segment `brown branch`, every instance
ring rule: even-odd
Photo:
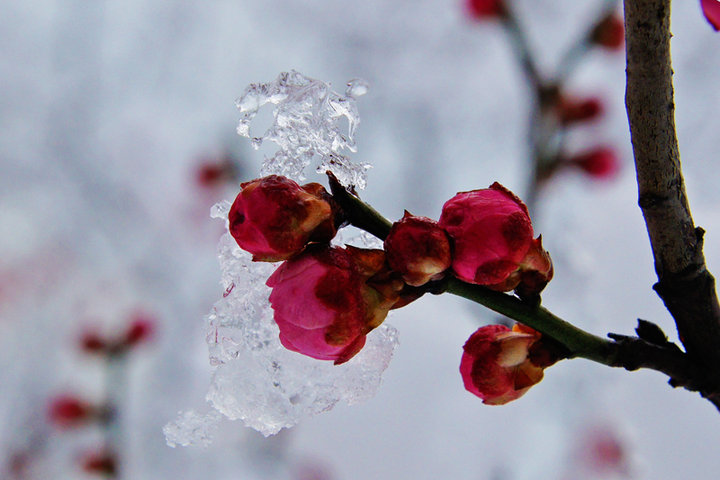
[[[702,230],[694,226],[685,192],[674,122],[674,106],[670,49],[670,0],[624,0],[627,56],[627,80],[626,99],[639,191],[639,204],[642,210],[651,242],[658,282],[654,287],[675,320],[680,337],[690,357],[709,371],[720,372],[720,312],[713,277],[706,269],[702,246]]]

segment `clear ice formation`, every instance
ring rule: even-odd
[[[191,410],[190,411],[180,412],[177,420],[166,425],[163,429],[167,444],[171,447],[182,446],[209,446],[212,442],[213,436],[220,420],[221,415],[217,411],[213,410],[206,414],[202,414]]]
[[[329,410],[340,400],[352,404],[371,398],[375,393],[397,345],[397,331],[386,323],[371,332],[362,351],[345,364],[334,366],[332,362],[313,359],[286,349],[281,345],[268,298],[271,290],[264,284],[278,264],[251,261],[251,255],[241,250],[228,232],[219,241],[218,252],[224,294],[206,317],[210,363],[216,368],[206,399],[214,409],[230,419],[238,419],[267,436],[296,424],[303,418]],[[250,85],[236,104],[243,114],[237,131],[242,135],[250,136],[249,125],[259,108],[268,102],[275,105],[273,125],[262,136],[251,139],[257,147],[266,139],[275,142],[281,149],[263,165],[262,175],[281,174],[302,182],[304,169],[317,156],[321,163],[317,170],[330,169],[343,184],[363,188],[368,165],[356,165],[338,151],[344,148],[355,152],[353,135],[359,120],[354,98],[367,92],[367,84],[360,80],[350,81],[344,97],[332,92],[327,83],[311,79],[293,71],[281,74],[273,83]],[[217,418],[186,412],[165,428],[167,443],[174,445],[194,445],[207,443]],[[377,248],[380,242],[369,234],[342,231],[333,243],[337,244],[343,238],[357,246]],[[224,201],[214,206],[210,216],[226,221],[231,203]],[[339,119],[346,118],[349,126],[346,135],[341,132]]]
[[[307,77],[295,71],[281,73],[274,82],[250,84],[235,104],[242,114],[237,130],[238,134],[250,138],[253,146],[257,149],[267,140],[275,143],[279,148],[273,156],[264,160],[260,175],[278,174],[300,181],[305,179],[304,170],[314,161],[320,162],[317,172],[332,171],[343,185],[353,185],[359,189],[365,188],[368,165],[355,163],[340,152],[344,150],[356,151],[354,136],[359,120],[355,98],[367,93],[368,85],[364,80],[356,79],[349,81],[344,96],[332,91],[330,84]],[[269,103],[274,105],[272,125],[260,136],[251,136],[250,127],[260,108]],[[348,128],[343,128],[344,119]]]
[[[230,419],[238,419],[267,436],[297,424],[301,419],[330,409],[341,399],[350,405],[371,398],[379,386],[382,374],[387,367],[397,343],[397,332],[392,326],[382,325],[368,335],[367,344],[358,355],[343,365],[335,366],[332,362],[313,359],[285,349],[280,343],[268,298],[271,290],[264,283],[277,265],[250,261],[252,256],[239,248],[232,237],[227,233],[220,239],[219,252],[222,273],[221,277],[225,292],[207,317],[207,340],[211,362],[216,368],[207,399],[213,407]],[[213,216],[226,219],[230,203],[224,202],[215,206]]]

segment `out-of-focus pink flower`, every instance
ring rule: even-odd
[[[8,472],[9,470],[11,480],[20,480],[30,478],[29,473],[29,468],[31,463],[32,457],[28,451],[19,451],[11,454],[8,461]]]
[[[506,14],[505,0],[466,0],[466,8],[469,15],[474,18],[478,19],[482,19],[490,17],[500,17]]]
[[[204,188],[214,188],[233,181],[237,175],[237,170],[233,158],[227,154],[216,158],[204,158],[200,160],[200,164],[196,167],[195,174],[195,179],[198,185]]]
[[[402,280],[388,275],[383,251],[333,247],[322,245],[311,245],[305,251],[282,264],[267,281],[267,285],[273,289],[270,298],[275,321],[280,329],[280,341],[288,349],[317,359],[332,360],[337,364],[345,362],[354,356],[364,346],[367,333],[382,323],[388,312],[398,300],[398,294],[403,284]]]
[[[302,187],[286,177],[272,175],[241,184],[242,190],[236,198],[229,213],[229,231],[241,248],[253,254],[253,261],[278,261],[287,259],[301,251],[309,241],[327,242],[332,239],[336,233],[333,211],[328,201],[329,195],[320,184],[309,184]]]
[[[596,118],[602,114],[603,110],[603,103],[599,98],[595,97],[580,99],[569,97],[561,97],[557,108],[559,120],[566,125],[591,120]]]
[[[619,15],[613,12],[604,17],[595,27],[591,33],[590,40],[592,43],[610,50],[617,50],[622,48],[624,44],[624,21]]]
[[[89,421],[95,415],[95,408],[90,404],[75,396],[69,395],[62,395],[52,399],[48,411],[49,420],[54,424],[62,428],[69,428],[78,426]]]
[[[716,31],[720,30],[720,0],[701,0],[701,6],[704,15],[707,20]]]
[[[503,325],[490,325],[479,328],[468,340],[465,344],[460,366],[460,371],[466,390],[481,398],[486,405],[502,405],[520,397],[532,386],[542,380],[544,368],[556,362],[560,358],[551,350],[543,347],[541,333],[517,323],[512,330]]]
[[[518,267],[528,251],[533,241],[533,230],[526,206],[515,195],[498,183],[494,183],[490,188],[459,193],[444,204],[438,224],[447,231],[453,242],[453,254],[452,269],[459,279],[471,283],[489,286],[502,284]]]
[[[330,468],[323,463],[318,461],[306,461],[294,468],[293,477],[294,480],[333,480],[334,477],[331,472]]]
[[[147,341],[151,339],[154,333],[155,329],[156,320],[148,314],[141,312],[137,312],[133,316],[129,325],[125,333],[125,337],[123,343],[128,348]]]
[[[103,450],[99,450],[99,451],[87,453],[81,460],[82,469],[89,474],[102,475],[109,477],[115,477],[118,471],[117,458],[115,454],[109,451]]]
[[[384,242],[384,247],[389,265],[391,269],[401,274],[406,283],[413,286],[420,286],[431,280],[442,278],[443,274],[450,266],[452,259],[449,237],[443,228],[435,221],[426,217],[413,216],[406,212],[400,221],[394,223]]]
[[[578,154],[571,157],[566,161],[569,165],[578,167],[584,171],[589,176],[599,179],[609,179],[615,177],[620,168],[620,163],[617,154],[614,149],[606,146],[601,146]]]
[[[108,349],[108,345],[106,341],[97,331],[91,330],[86,330],[81,334],[80,341],[80,347],[85,353],[98,354],[106,353]]]
[[[584,468],[600,474],[606,475],[627,474],[630,468],[630,461],[626,445],[622,438],[615,429],[605,425],[591,427],[584,433],[581,442],[579,442],[580,449],[577,456],[582,463]]]

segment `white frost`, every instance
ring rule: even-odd
[[[279,148],[273,156],[265,159],[261,171],[261,175],[278,174],[300,181],[305,179],[304,170],[314,161],[319,162],[318,172],[332,171],[343,185],[353,185],[359,189],[365,188],[367,171],[371,165],[355,163],[342,154],[343,150],[356,151],[354,136],[359,120],[355,98],[368,92],[368,84],[363,80],[355,79],[348,82],[345,96],[331,90],[330,84],[307,77],[295,71],[281,73],[274,82],[249,85],[235,104],[242,114],[237,130],[238,134],[250,138],[253,146],[258,149],[266,140],[276,143]],[[250,126],[260,108],[269,103],[274,105],[273,124],[260,136],[251,135]],[[343,128],[343,119],[347,120],[347,129]]]

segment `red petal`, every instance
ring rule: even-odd
[[[720,0],[701,0],[701,6],[705,17],[711,25],[716,31],[720,30]]]

